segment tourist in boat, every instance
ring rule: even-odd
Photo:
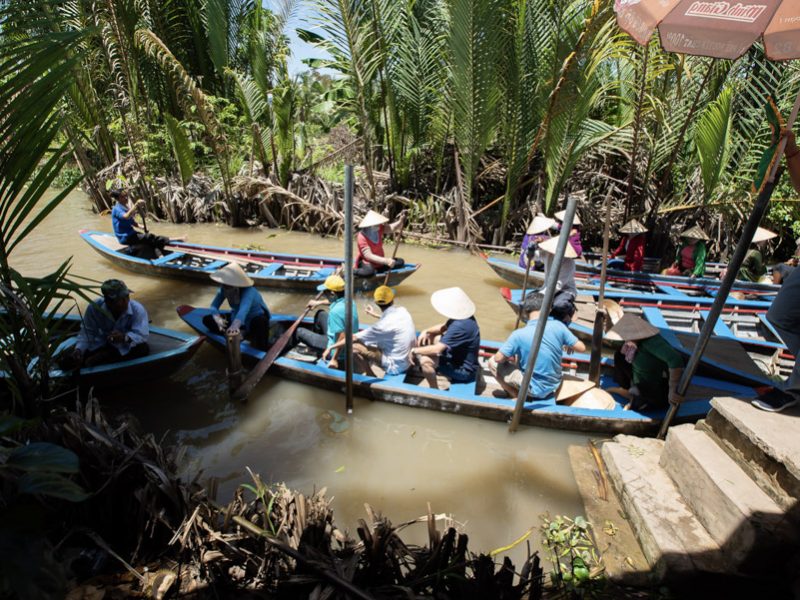
[[[772,412],[779,412],[796,404],[800,398],[800,269],[796,269],[786,277],[780,290],[773,301],[766,315],[767,319],[777,332],[787,347],[789,352],[797,357],[791,374],[782,390],[776,387],[752,401],[753,405],[760,409]]]
[[[384,256],[383,240],[385,226],[392,233],[400,228],[402,218],[391,224],[385,225],[389,219],[374,211],[370,210],[358,225],[359,231],[356,238],[357,252],[354,273],[356,277],[372,277],[378,272],[384,272],[390,269],[402,268],[405,264],[404,259],[397,257],[393,258]]]
[[[108,279],[101,286],[101,298],[89,304],[84,315],[71,358],[65,361],[72,367],[89,367],[143,357],[149,354],[148,338],[149,334],[148,314],[142,304],[130,299],[130,291],[124,282],[118,279]]]
[[[527,316],[528,320],[526,326],[513,332],[506,341],[490,359],[488,364],[490,370],[504,391],[510,396],[516,396],[522,384],[533,340],[543,301],[543,294],[534,292],[526,297],[521,308]],[[548,315],[542,340],[529,386],[528,396],[535,400],[544,400],[553,398],[562,380],[561,362],[563,350],[585,352],[585,345],[559,320]]]
[[[767,268],[765,264],[763,252],[765,251],[767,241],[778,235],[764,228],[758,227],[751,242],[754,247],[750,248],[743,261],[740,269],[737,278],[744,281],[768,283],[772,280],[767,276]],[[728,269],[723,269],[720,274],[720,279],[724,278]]]
[[[627,392],[629,403],[626,407],[635,410],[662,408],[668,403],[679,404],[684,400],[677,393],[677,387],[683,372],[684,363],[681,356],[660,334],[658,329],[636,315],[626,314],[608,331],[613,336],[615,335],[624,342],[622,346],[615,354],[615,379]]]
[[[314,317],[314,324],[311,329],[299,328],[295,334],[296,340],[303,343],[322,357],[324,351],[338,342],[344,340],[346,317],[345,290],[345,281],[340,275],[330,275],[317,289],[325,294],[325,298],[318,300],[310,300],[306,307],[310,309],[319,308]],[[330,358],[328,365],[332,368],[338,368],[341,353],[339,349],[327,354]],[[356,304],[352,302],[352,331],[358,331],[359,325]],[[327,312],[320,307],[328,306]]]
[[[631,219],[622,226],[619,230],[624,236],[616,250],[610,254],[608,265],[611,268],[622,269],[629,271],[641,271],[643,267],[646,242],[646,234],[648,230],[642,223],[635,219]],[[624,253],[624,260],[616,258]]]
[[[479,369],[478,360],[480,345],[480,329],[474,316],[476,308],[474,304],[466,293],[458,286],[435,291],[431,296],[431,304],[436,311],[448,321],[431,326],[420,333],[416,347],[411,350],[412,360],[417,359],[423,375],[431,388],[438,389],[437,373],[453,383],[469,383],[475,381]]]
[[[571,230],[569,236],[569,242],[579,259],[582,255],[582,245],[580,228],[581,226],[581,222],[577,213],[574,216]],[[565,209],[554,214],[555,219],[559,222],[558,230],[562,226],[566,212]]]
[[[373,292],[373,298],[380,311],[375,310],[371,305],[367,305],[365,312],[378,320],[375,324],[368,328],[355,333],[353,346],[354,368],[357,372],[372,376],[378,376],[373,367],[380,366],[387,375],[398,375],[406,372],[411,365],[411,350],[416,344],[417,333],[412,317],[406,308],[395,304],[395,294],[391,287],[380,286]],[[343,335],[342,339],[326,349],[323,359],[331,352],[345,345],[345,340]]]
[[[521,268],[526,269],[530,260],[534,261],[531,265],[531,269],[539,271],[543,270],[543,263],[538,248],[538,244],[550,238],[549,230],[555,226],[557,222],[541,214],[534,217],[527,230],[523,238],[521,246],[521,252],[518,264]]]
[[[169,238],[139,231],[134,219],[135,213],[144,210],[145,203],[142,199],[132,202],[126,189],[122,187],[114,187],[109,193],[116,200],[111,212],[113,229],[118,242],[126,247],[125,251],[129,254],[138,258],[153,259],[162,255],[164,248],[169,242]]]
[[[775,266],[772,270],[772,283],[776,285],[782,285],[786,280],[790,274],[797,268],[788,264],[783,263]]]
[[[706,242],[711,240],[708,236],[699,226],[695,225],[681,234],[682,242],[676,253],[675,261],[672,266],[665,270],[663,274],[675,276],[680,275],[695,278],[704,276],[707,251]]]
[[[575,312],[575,300],[577,296],[577,289],[575,279],[575,259],[577,255],[571,244],[567,244],[559,270],[556,285],[556,290],[552,305],[553,309],[566,314],[570,319]],[[550,270],[553,266],[558,239],[553,237],[540,244],[539,248],[542,254],[544,266],[544,277],[546,282]],[[544,293],[544,286],[539,292]]]
[[[247,275],[239,264],[232,262],[210,275],[211,280],[221,284],[211,304],[214,313],[206,316],[203,321],[210,331],[230,335],[242,334],[243,338],[248,340],[253,347],[264,351],[268,349],[270,314],[269,310],[261,295],[255,287],[252,279]],[[223,314],[218,311],[226,299],[231,310]]]

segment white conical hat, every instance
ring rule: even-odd
[[[617,404],[612,395],[602,389],[595,387],[585,392],[579,396],[565,403],[574,408],[580,408],[600,410],[613,410],[617,408]]]
[[[449,319],[457,320],[471,318],[475,313],[476,309],[475,305],[465,292],[458,286],[449,288],[438,290],[431,295],[431,304],[436,311]]]
[[[557,220],[563,223],[566,212],[566,209],[561,211],[557,212],[553,215]],[[578,226],[582,225],[578,213],[576,212],[573,219],[573,225]]]
[[[212,280],[221,284],[233,287],[243,288],[253,286],[254,282],[244,271],[238,263],[229,263],[209,276]]]
[[[627,222],[621,227],[620,226],[619,232],[624,234],[635,235],[648,232],[648,229],[641,223],[636,219],[632,219]]]
[[[777,237],[777,234],[771,231],[761,227],[758,227],[752,239],[751,243],[756,243],[769,240],[773,238]]]
[[[659,330],[655,327],[643,319],[635,315],[628,313],[623,316],[612,328],[608,334],[616,334],[621,339],[625,341],[635,341],[649,338],[659,334]]]
[[[389,222],[388,218],[370,209],[361,221],[358,226],[360,228],[364,228],[378,225]]]
[[[571,398],[578,396],[595,387],[595,383],[591,381],[578,378],[573,379],[565,376],[560,385],[556,393],[556,402],[563,402]]]
[[[558,241],[558,237],[553,237],[537,245],[539,249],[550,254],[555,254]],[[564,258],[576,258],[577,254],[573,248],[571,244],[568,243],[565,251]]]
[[[533,235],[545,232],[555,225],[555,221],[543,215],[540,214],[535,216],[526,231],[526,234]]]
[[[710,241],[711,238],[697,225],[696,225],[681,233],[680,237],[689,239],[693,239],[703,241]]]

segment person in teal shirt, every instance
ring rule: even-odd
[[[329,305],[329,311],[318,311],[314,319],[314,325],[312,329],[298,329],[296,333],[296,339],[310,348],[319,352],[324,360],[332,353],[328,366],[332,368],[338,368],[341,355],[340,348],[330,353],[330,347],[340,340],[344,338],[346,318],[345,289],[345,280],[338,275],[331,275],[316,289],[325,292],[326,298],[321,300],[313,300],[308,303],[308,308],[312,309],[320,306]],[[353,323],[352,332],[358,331],[359,325],[356,306],[354,301],[352,305]]]
[[[254,348],[266,351],[268,347],[270,315],[268,308],[261,295],[254,286],[253,281],[237,263],[230,263],[209,276],[212,280],[220,283],[220,287],[211,304],[214,313],[204,318],[204,323],[212,332],[236,335],[242,331],[243,335]],[[227,300],[231,308],[231,313],[224,315],[219,313],[222,303]]]

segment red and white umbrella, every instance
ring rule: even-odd
[[[800,58],[800,0],[762,0],[740,2],[692,0],[615,0],[615,9],[618,25],[641,44],[647,44],[657,26],[662,46],[666,51],[734,60],[742,55],[762,36],[767,57],[772,60],[784,60]]]

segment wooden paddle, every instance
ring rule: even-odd
[[[394,260],[396,256],[397,252],[402,240],[402,232],[404,227],[405,221],[405,213],[401,217],[400,225],[397,232],[395,234],[395,244],[392,256],[392,260]],[[391,273],[392,268],[389,268],[386,274],[382,285],[387,286]]]
[[[527,287],[529,275],[532,263],[534,262],[534,255],[527,255],[527,262],[525,274],[523,282],[522,293],[520,305],[517,311],[517,315],[515,324],[514,329],[518,329],[522,316],[523,306],[525,298],[527,291]],[[527,247],[525,251],[527,254]]]
[[[244,401],[252,390],[260,381],[291,339],[298,326],[311,310],[311,306],[307,306],[305,310],[281,336],[273,344],[265,355],[250,372],[240,386],[233,392],[231,396],[233,400]],[[317,301],[323,294],[325,290],[321,290],[312,300]],[[340,268],[333,274],[341,274],[341,268]]]
[[[601,275],[597,307],[593,329],[591,347],[590,363],[588,377],[592,381],[599,385],[600,369],[603,335],[605,328],[606,311],[604,305],[604,297],[607,274],[607,266],[609,246],[611,210],[611,199],[612,187],[606,194],[604,205],[606,214],[604,225],[602,259]]]

